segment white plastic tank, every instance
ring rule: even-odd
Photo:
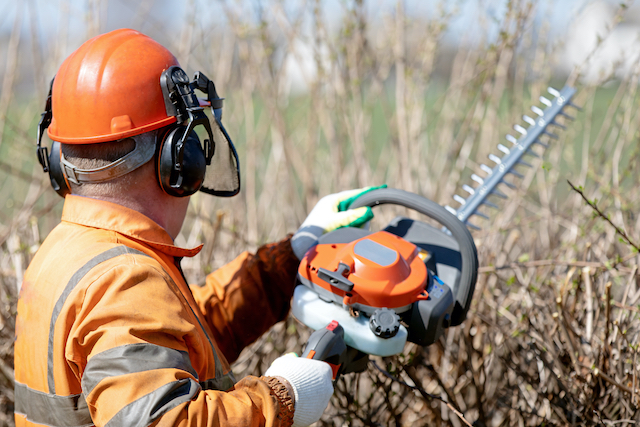
[[[331,321],[336,320],[343,328],[345,333],[344,340],[347,345],[370,355],[387,356],[398,354],[404,349],[408,334],[406,328],[401,324],[396,335],[387,339],[376,336],[369,327],[369,318],[361,314],[356,317],[352,316],[344,307],[321,300],[317,293],[300,284],[294,291],[292,303],[292,314],[300,321],[307,326],[315,330],[325,328]]]

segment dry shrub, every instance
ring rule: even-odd
[[[242,162],[243,192],[231,200],[195,195],[179,245],[206,244],[200,255],[182,262],[187,275],[194,283],[247,248],[278,239],[295,229],[319,197],[333,191],[382,183],[418,193],[445,205],[487,155],[555,79],[552,66],[562,60],[562,48],[548,38],[549,27],[533,25],[539,3],[523,0],[509,1],[498,19],[478,15],[479,30],[460,36],[474,44],[453,46],[446,43],[447,28],[465,4],[443,2],[428,15],[410,15],[402,1],[372,5],[359,0],[341,2],[339,15],[318,0],[302,2],[240,3],[226,1],[190,8],[178,38],[169,39],[159,22],[147,17],[144,5],[132,13],[140,29],[169,46],[188,70],[204,70],[227,99],[224,120],[239,149]],[[638,420],[638,317],[640,300],[636,251],[565,183],[571,178],[633,242],[639,242],[638,103],[638,66],[626,78],[601,86],[611,76],[602,76],[601,82],[580,83],[578,71],[570,79],[579,86],[578,102],[585,108],[540,158],[534,160],[515,190],[503,189],[509,197],[475,235],[482,266],[472,308],[464,324],[447,332],[437,344],[424,348],[410,344],[398,357],[374,358],[367,372],[342,377],[320,425],[468,425],[487,426],[635,424]],[[0,152],[4,163],[0,169],[3,197],[0,264],[0,425],[12,425],[12,349],[15,306],[21,275],[42,239],[59,219],[60,202],[33,161],[32,134],[47,82],[65,55],[65,35],[57,45],[38,46],[15,30],[7,43],[6,88],[0,97]],[[284,352],[300,350],[310,331],[291,318],[273,328],[240,356],[233,369],[239,376],[262,373],[273,359]],[[36,73],[37,100],[21,99],[17,110],[6,107],[22,75],[16,72],[26,59],[18,53],[30,48],[41,73]],[[86,21],[87,36],[122,25],[100,20],[98,12],[109,5],[95,1]],[[378,227],[393,214],[377,210]],[[222,24],[202,27],[203,17]],[[73,40],[67,50],[75,48],[81,40]]]

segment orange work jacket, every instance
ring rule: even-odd
[[[242,349],[287,314],[298,262],[291,250],[289,240],[261,247],[255,255],[244,253],[228,265],[207,276],[205,286],[188,286],[179,264],[182,257],[196,255],[201,248],[187,249],[176,247],[166,231],[146,216],[117,204],[71,195],[66,197],[61,222],[45,240],[26,271],[18,303],[15,350],[15,418],[17,426],[41,425],[56,426],[229,426],[277,426],[290,423],[291,411],[264,380],[248,376],[236,384],[228,362],[236,359]]]

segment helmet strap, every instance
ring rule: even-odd
[[[66,159],[63,153],[60,154],[60,162],[63,173],[69,182],[79,185],[90,183],[99,183],[109,181],[122,176],[134,170],[143,165],[153,158],[156,149],[155,144],[148,143],[140,144],[134,139],[136,146],[132,151],[119,159],[102,167],[91,169],[82,169],[77,167]]]

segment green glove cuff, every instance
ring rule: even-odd
[[[339,202],[338,207],[338,212],[349,210],[351,203],[362,195],[371,191],[383,188],[387,188],[387,184],[384,184],[379,186],[369,187],[357,194],[349,198],[343,200]],[[372,215],[362,222],[357,221],[351,224],[351,226],[357,227],[363,224],[371,219],[373,216],[369,209],[369,214]]]
[[[366,211],[365,214],[359,217],[356,220],[345,226],[350,227],[360,227],[362,226],[369,221],[374,217],[371,207],[366,207]]]

